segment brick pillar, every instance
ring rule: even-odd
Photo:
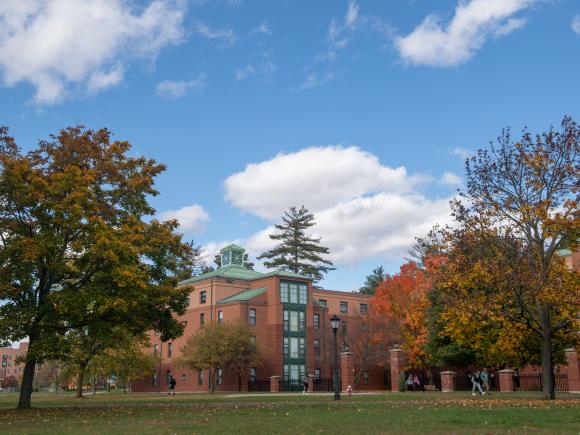
[[[398,348],[390,349],[391,378],[391,392],[399,392],[399,379],[400,373],[404,371],[404,351]]]
[[[568,391],[572,393],[580,393],[580,366],[578,354],[574,348],[570,348],[565,350],[566,357],[567,361],[568,385]]]
[[[341,377],[342,391],[346,392],[349,385],[354,389],[354,354],[351,352],[342,352],[340,355],[340,364],[341,372],[340,370]]]
[[[280,376],[271,376],[270,379],[270,392],[275,393],[281,392],[280,391]]]
[[[314,390],[314,384],[315,376],[311,374],[310,373],[307,377],[308,383],[308,392],[313,392]]]
[[[515,390],[514,377],[515,371],[511,369],[503,369],[498,372],[499,378],[499,382],[500,392],[514,392]]]
[[[450,371],[444,371],[440,373],[441,379],[441,388],[442,392],[451,392],[455,391],[456,381],[456,372]]]

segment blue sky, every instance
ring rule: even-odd
[[[161,195],[152,200],[161,217],[179,217],[186,237],[203,245],[208,256],[231,240],[247,247],[252,257],[270,246],[267,235],[285,207],[304,204],[314,212],[319,223],[314,230],[330,248],[337,268],[321,284],[327,288],[343,290],[357,289],[374,266],[382,263],[391,273],[397,270],[414,236],[422,235],[433,223],[447,221],[448,201],[462,181],[464,156],[494,139],[507,124],[518,132],[525,126],[536,132],[558,123],[565,114],[578,118],[580,107],[580,3],[573,0],[465,0],[333,1],[167,0],[142,1],[104,0],[31,0],[0,3],[0,123],[9,126],[18,143],[26,150],[62,127],[80,123],[92,128],[107,127],[120,139],[131,141],[135,153],[155,158],[169,166],[157,183]]]

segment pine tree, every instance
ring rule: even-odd
[[[310,277],[316,282],[322,279],[322,274],[334,269],[332,262],[321,257],[321,254],[329,254],[329,249],[320,245],[320,238],[315,238],[306,234],[306,230],[315,225],[314,216],[303,205],[299,210],[294,206],[285,212],[282,218],[283,223],[275,225],[278,233],[269,235],[271,239],[281,242],[276,247],[261,254],[257,259],[268,259],[263,264],[268,268],[281,268]]]
[[[359,290],[360,293],[371,295],[375,294],[376,289],[379,285],[385,279],[387,275],[384,270],[383,266],[378,266],[373,269],[372,273],[367,276],[365,280],[364,285]]]

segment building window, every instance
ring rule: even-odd
[[[184,373],[182,373],[181,377],[181,381],[184,381],[182,382],[186,381],[187,377],[188,376]]]
[[[297,332],[305,330],[305,313],[302,311],[294,311],[284,310],[284,315],[283,319],[284,327],[284,331]]]
[[[250,382],[256,382],[257,378],[257,369],[255,367],[251,367],[253,368],[250,368]]]
[[[299,355],[300,359],[304,359],[305,358],[306,348],[305,338],[299,338]]]
[[[221,324],[222,323],[224,318],[223,311],[219,310],[221,311],[218,311],[218,324]]]
[[[360,314],[366,314],[368,311],[368,305],[366,304],[361,303],[360,306]]]
[[[289,302],[292,304],[298,304],[298,285],[296,284],[290,284],[289,287],[290,290],[289,295]]]
[[[200,328],[203,328],[205,323],[205,313],[200,313]]]
[[[252,325],[256,325],[256,309],[254,308],[250,308],[249,311],[249,324]]]
[[[314,314],[313,317],[313,325],[315,330],[318,330],[320,326],[320,315],[318,314]]]
[[[299,287],[299,303],[303,305],[306,305],[307,303],[307,285],[303,284],[302,283]]]
[[[300,380],[304,377],[306,373],[305,369],[305,365],[293,364],[284,364],[283,376],[285,380],[296,380],[294,381]]]
[[[318,301],[320,305],[325,306],[323,307],[327,307],[327,300],[323,299],[319,299]]]
[[[155,358],[158,354],[159,350],[159,346],[158,344],[154,344],[153,349],[153,351]]]
[[[364,384],[367,385],[369,384],[369,376],[368,371],[364,371]]]
[[[191,298],[189,292],[186,297],[186,306],[189,307],[191,302]]]
[[[182,324],[185,330],[186,326],[187,328],[188,322],[188,321],[182,321]]]
[[[320,355],[320,340],[318,339],[314,339],[314,355]]]
[[[250,338],[250,342],[255,345],[256,343],[256,336],[251,336]]]
[[[315,368],[314,371],[314,375],[315,379],[320,380],[321,378],[321,369],[319,368]]]
[[[153,372],[152,381],[152,386],[157,386],[158,376],[157,372]]]
[[[340,304],[340,312],[343,313],[348,313],[348,304],[347,302],[341,301]]]
[[[206,302],[206,291],[201,291],[200,294],[200,304],[205,304]]]
[[[289,301],[289,288],[288,283],[284,283],[284,282],[280,284],[280,297],[281,303],[288,303]]]
[[[289,358],[289,337],[284,337],[283,342],[283,354],[285,359]]]
[[[8,364],[8,356],[6,355],[2,355],[2,367],[6,367]]]
[[[220,368],[218,368],[216,374],[216,385],[221,385],[222,383],[222,369]]]
[[[203,385],[203,369],[198,369],[198,385]]]
[[[168,358],[171,358],[172,356],[172,343],[168,343],[167,354]]]
[[[348,329],[346,320],[341,322],[342,332],[342,334],[345,338],[348,334]]]

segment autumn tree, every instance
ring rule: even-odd
[[[424,348],[428,334],[426,313],[429,306],[428,292],[433,284],[428,270],[421,268],[414,262],[409,262],[402,265],[399,272],[393,276],[388,276],[378,287],[371,304],[376,312],[383,315],[390,321],[395,323],[398,334],[401,341],[400,345],[407,353],[409,366],[426,368],[431,381],[431,364]],[[430,261],[429,266],[434,267],[434,261]]]
[[[131,145],[127,142],[110,140],[111,133],[105,129],[95,131],[81,127],[70,127],[42,142],[36,149],[24,154],[9,135],[7,128],[0,128],[0,339],[16,341],[28,336],[29,341],[18,407],[29,408],[36,364],[49,359],[60,359],[69,347],[67,343],[68,337],[82,332],[103,331],[102,336],[113,325],[130,328],[134,332],[154,329],[167,338],[182,334],[182,326],[172,315],[185,312],[186,290],[176,288],[175,272],[179,262],[189,250],[175,231],[177,221],[161,222],[150,218],[156,212],[148,203],[149,197],[158,195],[152,180],[166,168],[153,160],[130,156]]]
[[[535,136],[525,131],[520,139],[514,142],[508,128],[489,149],[481,150],[466,162],[467,189],[452,204],[456,226],[442,231],[447,260],[438,284],[447,308],[442,314],[448,323],[447,331],[455,340],[480,352],[485,349],[507,363],[520,360],[523,354],[531,363],[537,360],[542,364],[542,396],[548,399],[555,398],[553,365],[563,347],[578,345],[578,325],[577,319],[580,297],[580,287],[577,272],[567,270],[558,254],[559,249],[577,243],[580,223],[578,208],[580,157],[580,130],[574,121],[568,117],[563,120],[560,131],[553,129]]]
[[[321,239],[307,234],[307,230],[315,225],[315,217],[303,206],[299,209],[293,205],[289,210],[284,212],[281,223],[274,226],[279,231],[269,236],[272,240],[281,242],[275,247],[261,254],[257,259],[265,259],[264,264],[267,268],[281,268],[313,278],[315,282],[321,280],[324,273],[333,270],[332,262],[321,256],[329,254],[329,249],[320,244]]]
[[[176,360],[176,365],[187,367],[191,369],[207,369],[209,373],[209,392],[214,393],[218,368],[237,375],[240,380],[243,370],[262,364],[256,345],[251,339],[252,335],[247,326],[235,323],[216,324],[212,322],[189,337],[185,345],[181,350],[181,357]]]
[[[378,266],[373,269],[372,273],[368,275],[365,279],[364,285],[359,289],[359,292],[364,294],[373,295],[375,294],[376,289],[379,285],[386,277],[387,275],[383,267],[384,266]]]

